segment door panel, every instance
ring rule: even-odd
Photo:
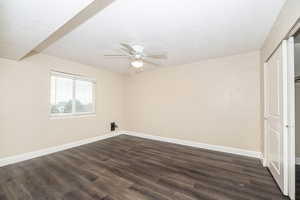
[[[270,94],[269,111],[271,116],[276,116],[280,117],[280,87],[279,83],[280,79],[279,73],[281,72],[280,67],[280,62],[281,61],[277,60],[279,55],[274,55],[275,57],[270,59],[274,59],[275,60],[270,60],[269,67],[269,82]]]
[[[286,46],[286,40],[283,43],[272,56],[267,63],[264,70],[266,74],[267,79],[265,82],[266,86],[265,87],[266,104],[265,113],[267,138],[267,142],[268,146],[267,151],[268,161],[267,165],[271,172],[278,185],[284,194],[287,194],[287,184],[286,163],[285,147],[284,145],[286,140],[285,113],[285,89],[286,83],[285,85],[286,78],[284,78],[287,74],[285,68],[285,53],[284,49]]]
[[[269,131],[270,137],[270,163],[274,169],[275,169],[278,174],[280,173],[280,167],[281,169],[280,162],[281,162],[280,157],[281,142],[280,141],[280,133],[274,129],[272,128],[271,127]]]

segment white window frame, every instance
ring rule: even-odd
[[[49,111],[51,119],[52,118],[76,117],[79,116],[79,117],[84,116],[96,115],[96,79],[94,78],[90,78],[83,76],[73,74],[69,73],[62,72],[51,70],[50,73],[50,92],[51,90],[51,77],[53,76],[65,78],[72,79],[73,83],[73,89],[72,108],[72,112],[70,113],[51,113],[51,100],[50,102]],[[76,88],[76,80],[87,81],[91,82],[93,86],[93,97],[92,101],[93,105],[93,111],[91,112],[76,112],[75,109]],[[51,98],[51,91],[50,93],[49,98],[50,100]]]

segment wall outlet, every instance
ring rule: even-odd
[[[110,126],[111,124],[111,131],[115,131],[118,127],[116,123],[115,122],[111,122]]]

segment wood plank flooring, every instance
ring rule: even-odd
[[[300,200],[300,165],[296,165],[296,200]]]
[[[261,165],[259,160],[250,158],[167,143],[122,135],[116,137],[64,151],[42,157],[0,168],[0,200],[110,200],[251,200],[282,200],[287,198],[283,197],[268,171]]]

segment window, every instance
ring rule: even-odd
[[[79,115],[86,114],[91,114],[95,113],[95,80],[83,77],[57,72],[51,72],[51,93],[50,97],[51,107],[51,112],[50,110],[52,116]]]

